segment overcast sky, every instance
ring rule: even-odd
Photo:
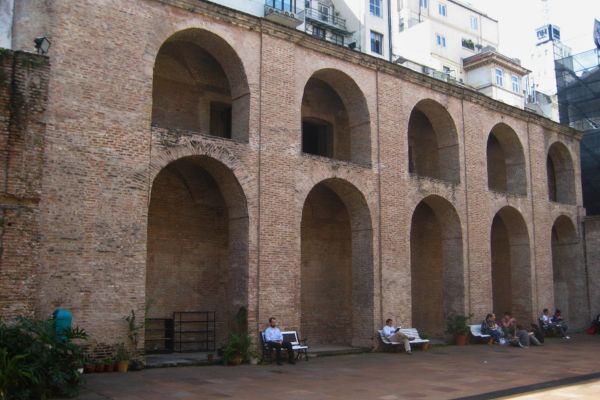
[[[500,51],[508,56],[520,58],[525,65],[536,40],[535,29],[545,23],[543,15],[542,0],[462,0],[471,4],[478,9],[499,21],[500,37]],[[574,54],[594,48],[593,35],[594,18],[600,19],[600,0],[547,0],[549,13],[549,23],[558,25],[561,30],[561,41],[571,47]]]

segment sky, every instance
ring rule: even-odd
[[[461,0],[486,13],[489,16],[499,21],[500,39],[499,51],[507,56],[520,58],[525,66],[527,66],[527,60],[536,42],[535,29],[545,23],[542,0]],[[593,36],[594,18],[600,19],[600,0],[545,0],[548,4],[548,22],[559,26],[561,31],[561,41],[572,48],[573,55],[594,48]]]

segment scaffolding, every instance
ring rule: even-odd
[[[595,49],[578,54],[556,60],[555,65],[560,122],[568,125],[585,133],[581,143],[581,162],[583,197],[584,206],[587,210],[588,215],[600,215],[600,164],[600,49]]]

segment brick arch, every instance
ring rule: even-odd
[[[576,325],[576,321],[572,320],[586,304],[584,293],[586,288],[582,286],[584,281],[583,277],[580,242],[575,225],[570,217],[566,215],[559,215],[553,223],[551,230],[551,248],[553,279],[554,307],[562,310],[564,317],[572,323]]]
[[[411,113],[408,126],[409,166],[409,171],[418,175],[439,179],[454,183],[460,183],[460,168],[458,135],[455,124],[451,116],[443,105],[431,99],[425,99],[418,102],[414,107]]]
[[[496,213],[492,221],[490,234],[492,282],[492,297],[493,311],[497,314],[501,314],[507,311],[513,313],[518,320],[529,321],[532,317],[532,289],[530,242],[527,224],[519,211],[513,207],[505,206]]]
[[[548,196],[550,201],[569,204],[576,204],[575,185],[575,176],[573,162],[571,155],[567,147],[561,142],[554,142],[549,148],[546,163],[548,191]]]
[[[364,94],[354,80],[347,74],[339,70],[327,68],[319,70],[313,73],[304,86],[301,108],[301,117],[303,125],[302,145],[303,151],[333,158],[367,165],[371,165],[371,125],[369,109]],[[312,120],[324,120],[332,126],[331,133],[316,132],[311,136],[329,137],[319,144],[317,152],[308,149],[306,145],[309,141],[308,130],[306,123]]]
[[[412,319],[412,324],[418,328],[436,336],[443,336],[446,318],[450,315],[464,314],[465,308],[465,300],[463,250],[462,230],[459,216],[454,207],[448,200],[436,195],[430,195],[422,200],[414,209],[411,221],[410,240]]]
[[[243,163],[233,154],[226,148],[217,144],[204,141],[197,141],[192,139],[184,141],[176,147],[172,147],[161,151],[157,154],[153,155],[148,171],[150,189],[152,187],[152,183],[160,172],[169,164],[180,159],[192,157],[209,160],[223,174],[227,175],[231,175],[227,180],[228,184],[224,187],[231,195],[226,197],[232,205],[239,204],[245,204],[244,208],[240,208],[235,213],[241,216],[248,216],[246,193],[249,192],[252,179]]]
[[[488,136],[486,152],[487,156],[488,187],[492,190],[521,195],[527,195],[526,162],[523,147],[516,132],[509,126],[504,123],[499,123],[493,127]]]
[[[312,342],[319,344],[331,344],[361,346],[369,346],[372,340],[374,295],[373,231],[371,225],[370,213],[365,198],[357,188],[348,182],[338,178],[331,178],[317,183],[308,193],[303,204],[301,229],[301,328],[304,335],[310,337]]]
[[[166,162],[154,176],[148,209],[148,223],[146,273],[146,299],[149,306],[146,318],[172,318],[174,312],[185,311],[216,311],[216,337],[217,345],[222,343],[230,332],[235,315],[240,307],[248,308],[249,217],[246,196],[233,171],[223,163],[214,158],[204,155],[188,155]],[[162,342],[154,341],[153,331],[148,330],[146,336],[146,350],[155,350]]]
[[[250,91],[243,63],[231,45],[223,38],[209,31],[196,28],[190,28],[175,33],[163,42],[156,55],[153,77],[153,91],[152,124],[165,128],[176,128],[204,132],[212,135],[230,138],[239,141],[248,142],[250,95]]]

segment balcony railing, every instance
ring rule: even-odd
[[[346,32],[346,20],[335,15],[324,13],[316,9],[310,8],[305,8],[305,15],[306,19],[309,19],[314,22],[326,25],[329,27],[337,30]]]
[[[274,22],[290,27],[294,28],[300,25],[304,22],[304,10],[296,7],[296,0],[265,0],[264,13],[265,18]]]

